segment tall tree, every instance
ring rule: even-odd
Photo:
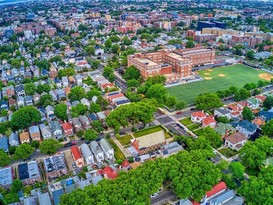
[[[128,80],[135,79],[136,79],[136,80],[140,78],[140,74],[141,75],[139,70],[134,66],[131,66],[127,68],[123,76],[124,79],[128,81]]]
[[[52,138],[47,140],[42,141],[40,145],[40,149],[41,153],[46,154],[55,154],[59,148],[63,147],[62,146],[60,142]]]
[[[85,92],[84,88],[79,86],[76,86],[72,88],[68,96],[71,101],[79,101],[83,98],[85,97]]]
[[[254,119],[254,116],[250,108],[248,107],[244,107],[242,113],[243,119],[248,120],[250,121]]]
[[[65,103],[61,103],[57,105],[54,107],[54,112],[55,116],[59,118],[64,121],[65,120],[69,119],[68,118],[67,113],[67,105]]]
[[[1,149],[0,150],[0,167],[3,167],[7,165],[11,162],[11,160],[7,153],[3,151],[5,150]]]
[[[15,158],[19,160],[20,159],[26,159],[30,157],[34,151],[34,150],[35,149],[28,144],[24,143],[20,145],[19,145],[16,150],[14,156],[15,154]]]
[[[196,108],[207,111],[212,109],[221,107],[224,104],[220,101],[222,100],[217,96],[217,94],[212,93],[208,93],[206,94],[202,94],[196,97],[195,101],[196,103]]]

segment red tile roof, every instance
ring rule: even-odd
[[[206,117],[206,114],[204,112],[200,111],[195,111],[197,112],[193,112],[191,115],[194,117]]]
[[[73,127],[71,123],[67,122],[63,123],[62,126],[63,130],[68,130],[73,129]]]
[[[227,184],[226,186],[225,182],[221,182],[219,183],[212,188],[213,189],[206,193],[206,196],[209,197],[213,196],[220,192],[225,190],[226,188],[227,190]]]
[[[73,156],[76,161],[81,158],[81,154],[79,148],[77,146],[73,146],[72,148],[71,146],[71,151]]]
[[[123,168],[127,168],[131,165],[130,164],[128,160],[124,160],[121,165],[122,165]]]
[[[266,96],[259,95],[254,97],[257,97],[255,98],[261,101],[262,102],[264,102],[266,98]]]
[[[202,125],[209,125],[213,123],[216,123],[216,121],[215,121],[213,116],[209,116],[205,118],[202,123],[204,124]]]
[[[111,168],[111,167],[108,166],[104,168],[103,171],[105,175],[108,175],[106,176],[110,179],[114,179],[117,178],[118,175],[116,171]]]

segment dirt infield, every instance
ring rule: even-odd
[[[210,77],[204,77],[205,80],[212,80],[214,78]]]
[[[270,81],[269,80],[273,79],[273,75],[272,75],[268,73],[262,73],[258,75],[259,77],[260,78],[264,80]]]
[[[227,75],[223,74],[220,74],[217,76],[221,77],[225,77]]]
[[[211,73],[204,73],[204,75],[211,75]]]
[[[213,71],[213,69],[209,69],[206,71],[211,72]]]

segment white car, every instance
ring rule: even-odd
[[[158,193],[155,193],[151,195],[151,198],[156,198],[158,195]]]

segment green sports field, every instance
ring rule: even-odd
[[[180,100],[184,100],[188,104],[194,103],[194,100],[198,95],[203,93],[214,92],[227,89],[231,86],[235,86],[239,88],[243,87],[247,83],[256,83],[260,80],[261,75],[263,75],[263,79],[267,79],[271,77],[271,75],[261,70],[256,70],[243,65],[238,64],[234,65],[211,69],[199,71],[199,75],[205,79],[201,81],[171,87],[167,88],[170,95],[176,96]]]

